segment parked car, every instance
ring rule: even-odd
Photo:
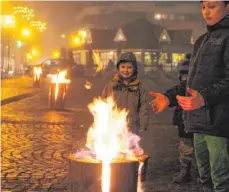
[[[67,76],[71,78],[74,78],[79,76],[83,76],[85,70],[83,65],[79,65],[69,60],[65,59],[47,59],[41,63],[43,74],[45,76],[47,76],[49,74],[54,74],[58,73],[58,72],[63,70],[67,70]]]
[[[43,75],[47,76],[49,74],[54,74],[58,72],[59,71],[69,69],[74,65],[67,60],[63,59],[48,59],[46,60],[41,63]]]

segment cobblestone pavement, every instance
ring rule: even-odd
[[[15,192],[26,191],[44,192],[48,191],[57,192],[62,192],[67,191],[68,153],[75,152],[85,145],[85,136],[89,125],[92,121],[92,116],[88,112],[86,107],[93,97],[99,94],[97,91],[87,91],[83,89],[83,82],[77,81],[70,89],[65,111],[50,111],[47,104],[47,90],[38,95],[16,102],[1,107],[2,115],[1,144],[2,172],[1,176],[2,182],[2,192],[11,191]],[[152,115],[149,131],[141,133],[142,143],[146,153],[151,156],[148,169],[148,180],[143,183],[144,192],[198,192],[198,186],[194,180],[187,184],[181,185],[176,185],[171,182],[173,176],[178,169],[177,150],[177,145],[178,141],[177,134],[177,130],[170,125],[171,109],[160,115]]]
[[[38,89],[33,88],[33,80],[31,77],[25,76],[18,76],[20,77],[16,77],[8,79],[1,80],[1,100],[8,98],[10,98],[21,94],[30,93]]]

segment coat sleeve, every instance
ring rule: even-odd
[[[166,91],[164,94],[169,99],[170,103],[169,107],[173,107],[178,105],[178,102],[176,98],[177,95],[181,95],[184,96],[186,92],[186,81],[181,81],[180,84],[177,85]]]
[[[149,121],[149,105],[148,96],[146,90],[142,85],[141,83],[140,85],[140,121],[142,122],[142,126],[141,126],[143,130],[147,130],[148,129]]]
[[[229,38],[226,43],[226,45],[225,50],[223,55],[224,59],[223,58],[225,70],[224,68],[225,73],[223,78],[219,81],[218,82],[213,84],[205,89],[200,91],[200,93],[203,97],[205,101],[206,105],[216,105],[224,103],[229,101]]]

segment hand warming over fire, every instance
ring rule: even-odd
[[[156,113],[157,114],[161,112],[167,108],[170,102],[168,98],[164,95],[160,93],[152,92],[150,92],[150,95],[156,97],[156,98],[149,103],[151,105],[152,109],[152,111]]]
[[[188,94],[189,92],[191,96],[178,96],[176,97],[178,101],[178,102],[183,109],[183,110],[188,111],[194,110],[199,108],[205,105],[205,102],[203,98],[200,93],[197,92],[197,91],[190,88],[187,88]]]

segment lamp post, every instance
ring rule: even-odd
[[[7,48],[7,71],[9,71],[10,67],[11,48],[12,33],[13,29],[15,26],[15,17],[12,15],[1,15],[1,25],[3,33],[3,40],[7,40],[6,41],[6,45],[3,43],[2,48],[3,46],[3,49]],[[3,52],[3,56],[2,56],[4,60],[5,53],[4,55],[4,50]],[[5,41],[1,41],[3,42]]]

